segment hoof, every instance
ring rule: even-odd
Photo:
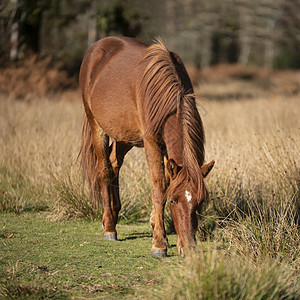
[[[152,257],[156,257],[163,258],[167,257],[167,251],[163,249],[154,249],[153,251],[152,249],[151,255]]]
[[[179,254],[181,257],[185,257],[185,255],[184,251],[182,247],[180,247],[179,250]]]
[[[117,239],[117,233],[107,233],[103,235],[103,240],[105,240],[116,241]]]

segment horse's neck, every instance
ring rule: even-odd
[[[182,166],[183,143],[183,141],[182,130],[176,115],[171,115],[166,121],[163,132],[163,139],[166,145],[167,154],[169,159],[173,159],[177,164],[177,165]]]

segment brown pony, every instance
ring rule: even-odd
[[[121,37],[108,37],[96,42],[86,53],[80,71],[80,83],[86,116],[84,122],[82,134],[81,160],[84,176],[88,178],[93,196],[94,206],[99,208],[100,190],[103,198],[103,217],[102,222],[104,231],[103,238],[109,240],[117,240],[116,226],[121,205],[119,194],[119,171],[125,155],[133,146],[144,147],[151,178],[151,192],[153,207],[151,218],[153,233],[152,255],[162,257],[167,255],[167,240],[164,224],[164,206],[169,197],[171,212],[178,238],[177,247],[179,254],[183,255],[195,241],[195,234],[197,227],[197,218],[196,213],[208,195],[203,179],[213,167],[214,161],[204,165],[204,129],[195,102],[192,85],[183,63],[176,54],[168,51],[161,40],[149,47],[136,39]],[[113,142],[109,146],[109,136]]]

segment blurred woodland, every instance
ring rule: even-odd
[[[141,1],[137,0],[35,0],[1,0],[0,9],[0,48],[1,62],[22,59],[33,52],[42,57],[47,56],[63,61],[66,66],[72,69],[77,68],[88,46],[100,38],[111,35],[121,35],[137,37],[149,44],[157,36],[162,37],[170,48],[178,52],[186,62],[202,68],[213,64],[224,63],[236,63],[256,65],[271,68],[300,68],[300,1],[296,0],[164,0]]]
[[[254,67],[269,70],[300,69],[300,0],[151,0],[147,1],[129,0],[0,0],[0,92],[6,89],[17,90],[17,88],[8,87],[11,81],[24,81],[24,77],[28,76],[28,68],[32,71],[29,79],[18,89],[23,91],[26,86],[39,86],[41,95],[53,90],[76,87],[78,70],[85,52],[95,41],[106,36],[117,35],[136,37],[150,44],[155,37],[161,37],[170,49],[178,53],[186,65],[196,70],[204,70],[208,67],[227,64],[233,64],[242,67]],[[243,76],[250,76],[247,72]],[[23,74],[20,70],[23,65]]]

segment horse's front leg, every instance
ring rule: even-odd
[[[153,235],[152,256],[165,257],[167,254],[167,239],[165,230],[164,225],[164,209],[166,200],[164,196],[166,188],[166,183],[164,173],[163,157],[161,149],[158,142],[153,138],[143,140],[144,144],[147,161],[149,167],[151,179],[151,193],[153,208],[151,220],[151,224],[153,229]]]

